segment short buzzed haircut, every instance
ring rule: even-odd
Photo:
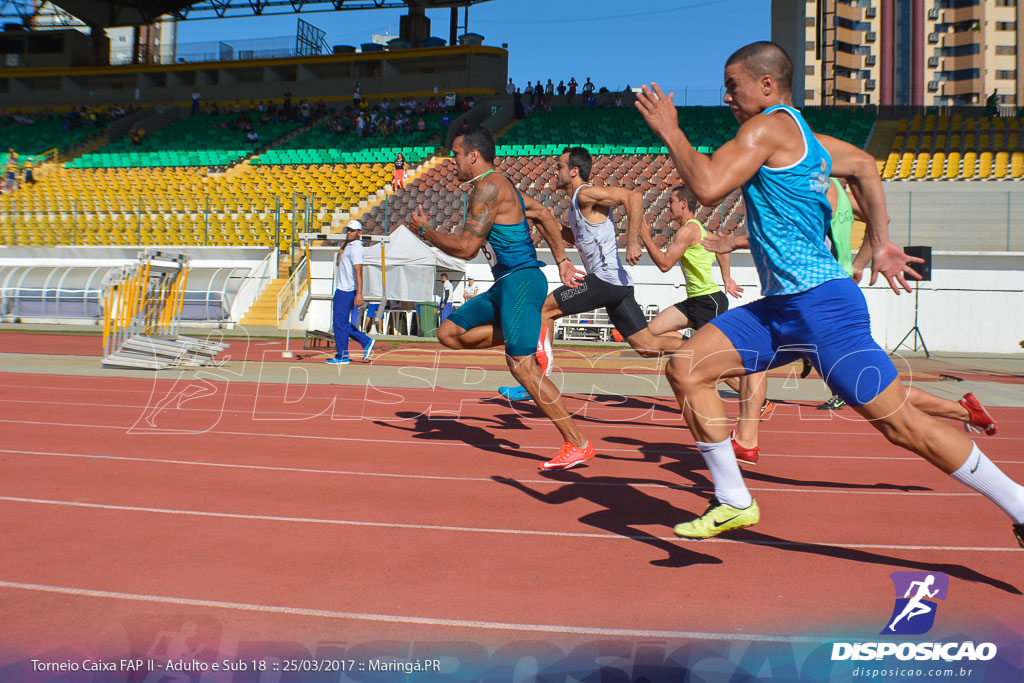
[[[593,163],[591,154],[584,147],[566,147],[562,153],[569,153],[567,165],[569,169],[577,168],[581,179],[587,183],[589,180]]]
[[[671,192],[675,195],[678,200],[687,202],[689,210],[696,213],[699,207],[699,203],[693,190],[687,186],[683,185],[678,185],[672,188]]]
[[[495,160],[495,145],[493,137],[487,129],[478,125],[471,125],[459,132],[455,139],[462,138],[464,146],[467,152],[476,150],[486,162],[491,163]]]
[[[769,41],[759,41],[746,45],[735,52],[727,59],[726,66],[741,62],[755,79],[767,75],[771,76],[782,90],[790,94],[792,87],[793,65],[791,60],[783,48],[777,44]]]

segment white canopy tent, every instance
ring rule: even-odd
[[[383,293],[382,260],[382,246],[384,250],[383,259],[387,280],[387,299],[391,301],[432,302],[439,293],[438,273],[443,272],[447,274],[454,287],[463,277],[466,270],[466,261],[452,257],[422,241],[402,224],[390,234],[387,243],[379,242],[364,249],[364,297],[371,300],[381,298]]]

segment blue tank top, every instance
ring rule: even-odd
[[[762,293],[767,296],[798,293],[809,290],[825,282],[848,277],[830,252],[822,237],[831,222],[832,211],[826,196],[831,168],[831,158],[797,110],[785,105],[774,105],[763,112],[769,114],[782,110],[799,124],[806,152],[798,162],[790,166],[778,168],[761,167],[757,173],[742,186],[748,225],[750,250],[761,281]]]
[[[525,268],[541,267],[545,264],[537,258],[536,250],[525,217],[526,209],[521,195],[513,183],[513,190],[515,190],[524,214],[523,221],[510,225],[494,223],[487,239],[481,249],[491,269],[495,282],[512,272]]]

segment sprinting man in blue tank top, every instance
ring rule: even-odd
[[[511,373],[561,433],[564,443],[555,458],[540,465],[542,470],[568,469],[594,457],[594,447],[582,434],[568,413],[559,391],[545,374],[550,355],[543,352],[547,333],[542,329],[541,310],[547,294],[547,281],[540,269],[544,264],[538,260],[527,222],[532,221],[549,245],[558,264],[561,280],[568,288],[580,284],[580,275],[565,254],[560,225],[548,209],[532,198],[522,196],[511,181],[494,169],[495,145],[490,132],[479,126],[472,126],[460,133],[452,143],[458,180],[473,187],[468,199],[466,222],[461,231],[453,234],[428,227],[429,219],[421,207],[417,207],[410,222],[417,234],[428,243],[457,258],[472,259],[482,250],[491,268],[495,282],[489,290],[472,298],[445,320],[438,330],[438,340],[450,349],[483,349],[504,345],[507,363]]]
[[[750,246],[765,297],[724,313],[697,331],[667,367],[668,377],[714,481],[715,494],[702,517],[675,526],[676,535],[702,539],[759,522],[759,510],[744,482],[731,445],[724,406],[714,387],[722,378],[764,371],[807,356],[831,389],[895,444],[913,451],[950,476],[988,497],[1011,518],[1016,539],[1024,548],[1024,487],[1010,479],[962,433],[913,407],[889,357],[872,339],[866,302],[858,287],[833,258],[822,238],[833,213],[826,196],[830,175],[846,179],[864,215],[872,257],[872,284],[882,273],[898,295],[900,287],[910,291],[904,275],[918,276],[909,265],[917,261],[889,240],[884,192],[873,157],[852,145],[824,135],[815,136],[791,101],[792,61],[777,44],[759,41],[739,49],[727,61],[724,74],[725,99],[741,127],[735,136],[710,158],[694,150],[679,126],[674,101],[655,84],[643,87],[636,104],[650,128],[666,143],[680,177],[704,205],[717,205],[734,189],[742,188],[746,205]]]

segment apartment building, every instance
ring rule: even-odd
[[[1000,104],[1024,105],[1024,65],[1018,49],[1024,27],[1017,0],[772,0],[772,37],[794,57],[795,69],[794,98],[804,104],[869,104],[926,106],[983,104],[996,91]]]

